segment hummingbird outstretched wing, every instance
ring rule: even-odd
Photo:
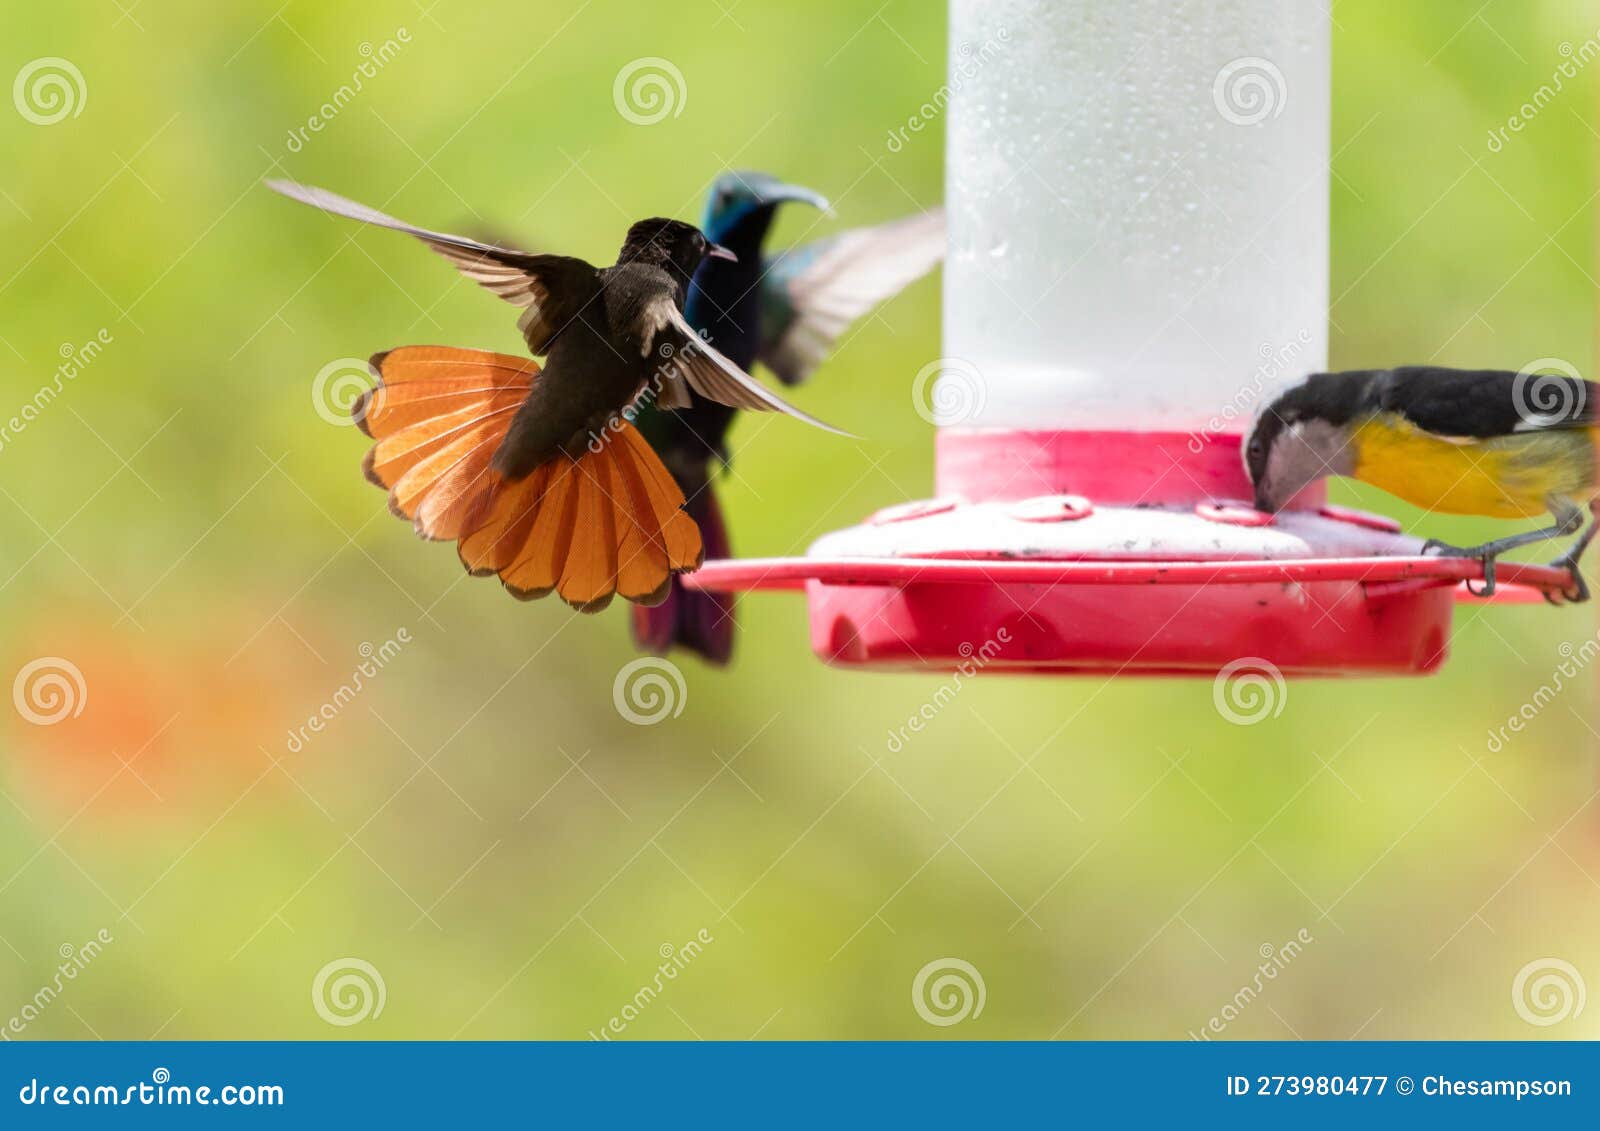
[[[450,261],[461,273],[515,306],[525,308],[517,323],[534,355],[545,353],[554,335],[600,293],[601,277],[598,270],[581,258],[536,254],[491,245],[470,238],[422,229],[329,191],[284,180],[268,180],[266,185],[284,196],[332,214],[411,235]]]
[[[918,215],[872,227],[856,229],[789,250],[768,259],[761,286],[761,360],[787,385],[801,384],[834,349],[841,334],[853,322],[931,270],[944,257],[946,242],[946,214],[942,206]]]
[[[647,330],[643,340],[645,353],[653,353],[661,360],[656,372],[662,386],[656,402],[668,407],[685,404],[684,386],[702,397],[730,407],[759,412],[781,412],[833,434],[850,437],[851,434],[820,421],[778,397],[699,336],[672,299],[665,295],[651,302],[642,316]]]

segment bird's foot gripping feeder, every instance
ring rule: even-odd
[[[1310,495],[1274,518],[1236,501],[1249,495],[1235,436],[1206,437],[1172,433],[1025,432],[986,430],[945,430],[939,435],[936,497],[879,511],[860,525],[824,536],[804,558],[711,561],[687,580],[694,587],[721,590],[800,589],[808,596],[813,650],[827,662],[847,666],[1120,674],[1212,674],[1242,660],[1271,665],[1285,675],[1430,673],[1446,658],[1454,604],[1484,571],[1477,561],[1429,556],[1389,518],[1333,507]],[[1548,567],[1502,563],[1496,600],[1534,600],[1571,584],[1566,572]]]

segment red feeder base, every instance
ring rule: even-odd
[[[1266,666],[1284,675],[1421,674],[1444,663],[1459,583],[1483,577],[1476,561],[1420,556],[1420,541],[1402,536],[1393,520],[1324,505],[1319,487],[1274,518],[1230,500],[1249,496],[1235,436],[945,430],[938,440],[938,498],[883,510],[857,527],[827,535],[803,559],[713,561],[685,579],[692,587],[721,590],[806,589],[813,649],[823,660],[843,666],[1196,676]],[[1568,586],[1566,573],[1546,566],[1502,564],[1497,600],[1535,600]]]

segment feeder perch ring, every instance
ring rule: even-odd
[[[1060,433],[1050,437],[986,432],[939,435],[939,495],[877,512],[862,525],[825,535],[802,558],[712,560],[684,580],[691,588],[720,591],[802,590],[807,595],[813,652],[834,666],[949,670],[970,668],[975,650],[985,656],[985,670],[1090,674],[1211,675],[1245,658],[1288,676],[1430,673],[1445,661],[1455,604],[1471,598],[1463,583],[1482,581],[1484,568],[1478,560],[1428,555],[1388,517],[1327,505],[1315,490],[1278,515],[1264,515],[1243,502],[1237,437],[1210,438],[1196,455],[1186,436]],[[1567,571],[1545,565],[1501,562],[1493,604],[1537,602],[1571,587]],[[1013,461],[985,457],[1043,447],[1053,455],[1019,476]],[[1129,478],[1128,468],[1166,467]],[[1214,492],[1196,502],[1196,489]]]

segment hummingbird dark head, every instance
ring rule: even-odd
[[[709,237],[719,242],[732,242],[742,228],[753,222],[760,229],[749,233],[758,242],[779,205],[790,202],[807,203],[827,213],[832,211],[828,200],[813,190],[784,182],[768,174],[754,171],[730,171],[718,177],[708,197],[703,226]]]
[[[732,253],[712,242],[696,226],[680,221],[663,218],[652,218],[637,222],[630,227],[618,258],[618,263],[639,262],[660,266],[688,280],[703,261],[708,257],[737,259]]]
[[[1253,486],[1256,509],[1274,514],[1305,487],[1329,475],[1351,475],[1355,466],[1354,428],[1371,413],[1367,403],[1370,386],[1364,373],[1316,373],[1279,393],[1258,412],[1242,451],[1245,467]]]

